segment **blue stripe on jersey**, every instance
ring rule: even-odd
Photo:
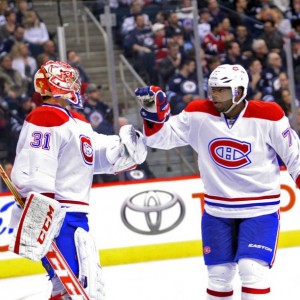
[[[209,202],[210,201],[205,200],[205,204],[207,204],[213,206],[221,207],[232,208],[241,208],[246,207],[259,206],[274,205],[278,205],[280,202],[280,200],[279,200],[275,202],[271,202],[257,203],[239,204],[233,205],[235,204],[225,204]]]

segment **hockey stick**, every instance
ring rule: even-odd
[[[81,285],[58,248],[54,241],[52,241],[51,246],[49,252],[45,255],[57,275],[64,286],[67,292],[72,299],[77,300],[89,300],[89,296],[86,293],[84,289]],[[19,194],[14,185],[6,173],[1,164],[0,165],[0,173],[1,177],[13,195],[20,206],[24,208],[25,204]]]

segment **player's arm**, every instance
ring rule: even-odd
[[[279,121],[272,122],[270,129],[270,142],[272,146],[280,157],[284,163],[292,177],[300,188],[300,141],[298,136],[294,130],[292,129],[287,117],[283,116]]]

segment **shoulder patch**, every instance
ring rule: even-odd
[[[185,109],[186,112],[203,112],[212,115],[216,116],[220,116],[220,114],[215,108],[213,104],[210,100],[194,100],[187,105]]]
[[[266,102],[254,100],[250,100],[246,109],[245,113],[243,117],[246,118],[257,118],[264,119],[272,121],[277,121],[284,117],[284,112],[280,106],[277,103],[273,102]]]
[[[61,126],[69,120],[69,118],[68,114],[61,109],[49,106],[40,106],[32,111],[26,118],[26,121],[33,124],[38,126],[49,127]]]
[[[87,123],[89,123],[89,121],[85,118],[86,117],[81,114],[81,113],[74,111],[70,111],[71,114],[74,119],[77,119]]]

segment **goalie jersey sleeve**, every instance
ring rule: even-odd
[[[78,113],[70,112],[58,106],[45,104],[36,109],[26,118],[18,141],[16,157],[12,172],[12,179],[22,197],[26,197],[28,193],[32,191],[46,194],[57,200],[70,211],[77,211],[88,212],[89,194],[94,172],[102,173],[108,173],[112,172],[112,165],[107,161],[105,149],[112,136],[107,136],[95,133],[89,123]]]
[[[218,113],[215,109],[212,102],[204,100],[195,100],[189,104],[181,114],[171,117],[169,121],[163,124],[155,124],[151,126],[145,121],[144,130],[148,146],[163,149],[168,149],[186,145],[190,145],[198,154],[198,163],[200,174],[204,184],[205,208],[207,212],[218,217],[240,218],[257,216],[278,211],[280,202],[280,171],[277,155],[282,159],[295,182],[300,184],[300,146],[298,137],[291,127],[281,108],[277,104],[253,100],[246,103],[244,110],[240,113],[233,126],[229,126],[223,114]]]

